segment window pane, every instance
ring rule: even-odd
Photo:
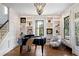
[[[75,24],[75,33],[76,41],[76,45],[79,46],[79,21],[76,21]]]
[[[44,21],[42,20],[36,20],[36,35],[39,36],[44,36]]]

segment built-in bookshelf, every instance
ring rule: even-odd
[[[33,34],[33,30],[32,21],[31,20],[27,20],[26,22],[27,34]]]

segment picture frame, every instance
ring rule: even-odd
[[[26,18],[25,17],[21,17],[20,19],[20,23],[26,23]]]
[[[53,32],[52,28],[47,28],[47,34],[52,34],[52,30]]]

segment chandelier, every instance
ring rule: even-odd
[[[40,15],[43,13],[43,10],[46,4],[47,3],[34,3],[34,5],[36,8],[37,13]]]

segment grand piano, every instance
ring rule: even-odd
[[[22,39],[22,45],[20,47],[20,55],[22,52],[23,46],[26,45],[27,41],[31,38],[34,38],[33,43],[34,45],[35,43],[35,51],[38,45],[40,45],[42,50],[42,56],[43,54],[43,49],[46,42],[46,38],[39,36],[29,35],[25,35]]]

